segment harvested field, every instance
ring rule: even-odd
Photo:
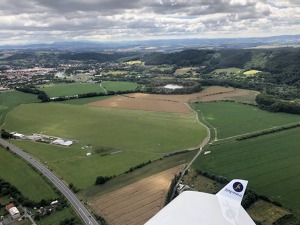
[[[120,108],[133,109],[137,110],[154,111],[166,112],[183,113],[191,113],[191,111],[185,104],[177,102],[173,102],[164,100],[160,101],[156,99],[149,99],[135,98],[123,96],[117,96],[112,98],[101,101],[90,103],[87,105],[101,107]]]
[[[259,221],[264,225],[270,225],[274,224],[277,220],[285,215],[290,214],[290,212],[289,211],[285,209],[274,205],[268,202],[267,202],[260,200],[256,202],[247,210],[250,216],[257,221]]]
[[[158,212],[164,205],[166,195],[174,175],[180,171],[181,167],[176,167],[139,181],[120,189],[95,199],[89,202],[95,212],[103,216],[110,225],[142,225]]]
[[[255,102],[255,97],[259,92],[247,90],[215,86],[211,86],[201,92],[192,94],[182,95],[161,95],[155,94],[135,93],[126,95],[118,96],[108,99],[101,101],[93,102],[88,105],[92,106],[134,109],[140,110],[153,111],[171,112],[180,113],[191,113],[190,109],[184,103],[205,102],[223,100],[232,100],[240,102],[253,103]]]
[[[203,98],[207,96],[216,95],[216,96],[220,95],[224,93],[231,93],[235,91],[235,89],[230,87],[230,88],[223,87],[217,86],[212,86],[198,93],[182,95],[168,95],[150,94],[138,93],[128,94],[127,96],[140,99],[151,100],[171,101],[174,102],[186,103],[190,101],[196,101],[201,98]]]

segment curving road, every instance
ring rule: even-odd
[[[209,142],[211,138],[211,133],[209,127],[205,124],[200,121],[198,115],[199,114],[186,103],[184,104],[195,114],[197,122],[206,128],[208,135],[202,142],[198,147],[199,147],[199,151],[198,152],[188,165],[185,167],[183,171],[181,171],[181,174],[177,182],[174,187],[171,196],[172,201],[175,195],[175,191],[176,193],[177,188],[186,172],[201,153],[203,149]]]
[[[0,144],[4,146],[5,147],[9,147],[10,151],[14,152],[15,153],[21,157],[33,166],[38,170],[52,182],[68,200],[71,204],[75,210],[82,219],[86,225],[98,225],[98,223],[93,217],[90,213],[67,186],[52,172],[50,170],[37,160],[27,153],[23,151],[19,148],[0,138]]]

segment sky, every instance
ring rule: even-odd
[[[162,39],[207,38],[230,38],[255,37],[300,34],[300,0],[0,0],[0,45],[9,44],[48,43],[62,41],[126,41],[139,40]]]

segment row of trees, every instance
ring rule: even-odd
[[[300,123],[293,123],[295,124],[291,124],[270,129],[257,132],[256,132],[249,134],[236,138],[237,141],[239,141],[247,139],[254,138],[260,136],[269,134],[282,131],[285,130],[291,129],[293,128],[300,127]]]
[[[16,87],[16,90],[26,93],[29,93],[34,94],[38,96],[38,100],[39,99],[43,102],[49,102],[50,100],[49,96],[43,91],[42,91],[38,89],[33,86],[25,86],[23,87]]]
[[[144,167],[152,162],[150,159],[148,162],[146,162],[139,164],[136,166],[131,167],[129,170],[125,171],[125,173],[129,173],[137,169]]]

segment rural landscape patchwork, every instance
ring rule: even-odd
[[[110,54],[108,58],[105,53],[25,52],[1,51],[1,137],[11,145],[2,144],[0,162],[1,194],[1,218],[3,224],[10,223],[5,206],[11,202],[22,212],[25,206],[35,224],[82,224],[83,222],[65,198],[44,174],[43,170],[39,171],[11,150],[11,146],[16,146],[36,161],[41,163],[69,188],[92,214],[99,224],[127,224],[138,225],[146,222],[183,190],[203,191],[214,194],[231,179],[240,178],[249,180],[249,187],[243,202],[244,207],[257,224],[299,224],[300,207],[299,190],[300,181],[299,168],[300,95],[297,81],[300,51],[294,48],[286,49],[232,50],[189,50],[172,53],[150,53],[146,54],[120,53]],[[13,224],[32,224],[30,220],[25,217]],[[42,68],[46,60],[48,69]],[[181,172],[180,184],[176,186]],[[283,62],[281,57],[290,58]],[[38,63],[39,67],[30,68]]]

